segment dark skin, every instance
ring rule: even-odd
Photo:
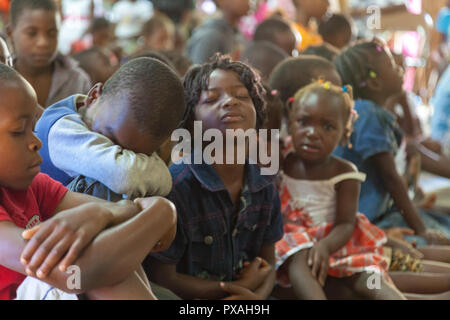
[[[216,0],[215,3],[221,10],[225,19],[232,25],[236,25],[239,21],[241,17],[245,16],[250,10],[250,2],[247,0]]]
[[[315,18],[320,20],[324,16],[328,9],[329,5],[329,0],[292,0],[296,8],[296,22],[297,22],[304,26],[308,25],[311,18]]]
[[[237,280],[230,282],[224,286],[218,281],[204,280],[193,276],[177,273],[175,265],[168,265],[152,260],[152,280],[170,289],[184,299],[221,299],[232,293],[228,298],[233,299],[238,297],[244,299],[266,299],[272,290],[275,279],[275,272],[273,266],[275,262],[274,251],[274,245],[264,245],[261,249],[258,257],[244,264],[244,267],[237,276]],[[195,120],[201,120],[203,129],[216,128],[225,133],[225,129],[241,129],[245,130],[256,127],[256,111],[248,91],[235,72],[217,69],[210,74],[208,89],[203,91],[195,110]],[[237,213],[239,202],[239,197],[243,187],[244,171],[244,165],[238,164],[213,164],[214,168],[224,183]]]
[[[48,96],[50,91],[54,66],[53,62],[57,54],[58,35],[60,23],[60,17],[57,12],[38,9],[36,10],[25,8],[18,18],[15,25],[8,27],[8,35],[12,41],[16,55],[15,69],[21,73],[33,87],[37,93],[38,103],[43,106],[46,106]]]
[[[106,299],[114,297],[141,299],[154,299],[150,289],[143,285],[134,272],[148,253],[167,249],[174,237],[176,226],[176,210],[170,202],[161,198],[148,198],[112,203],[83,194],[67,192],[53,212],[53,217],[26,231],[9,221],[0,221],[0,264],[22,274],[37,277],[43,281],[65,291],[75,293],[86,293],[89,298]],[[40,111],[34,91],[30,85],[20,77],[7,83],[0,83],[0,96],[9,98],[0,100],[0,146],[9,153],[0,160],[0,185],[14,190],[26,190],[39,172],[40,157],[38,151],[42,145],[40,141],[33,133],[34,126]],[[67,280],[70,275],[65,272],[66,268],[74,263],[82,269],[81,289],[70,290],[67,286]],[[137,247],[136,243],[144,244]]]
[[[368,160],[376,167],[385,188],[389,193],[394,201],[395,205],[399,209],[408,225],[414,230],[416,234],[426,239],[429,244],[449,244],[449,240],[445,235],[430,229],[426,229],[423,222],[409,198],[406,188],[401,176],[397,173],[393,153],[383,152],[373,156]],[[376,77],[367,80],[367,87],[364,91],[364,98],[375,102],[380,106],[385,106],[387,101],[393,96],[400,94],[402,91],[402,71],[395,62],[393,57],[388,48],[383,48],[383,52],[374,62]]]
[[[291,114],[290,131],[292,135],[295,152],[287,157],[283,167],[286,175],[295,179],[311,180],[316,181],[327,180],[340,174],[357,171],[354,165],[346,161],[330,155],[339,143],[345,143],[347,134],[346,124],[348,117],[348,112],[343,105],[343,99],[329,94],[321,95],[315,91],[300,101],[297,101]],[[302,250],[291,256],[282,267],[287,269],[295,296],[299,299],[327,299],[324,290],[328,272],[329,257],[341,248],[351,239],[354,229],[360,189],[360,182],[356,180],[345,180],[335,185],[337,199],[335,220],[332,231],[308,250]],[[349,278],[331,280],[338,286],[348,286],[357,294],[370,297],[370,292],[362,284],[366,279],[366,274],[358,274]],[[382,296],[386,298],[402,298],[393,288],[383,287]]]

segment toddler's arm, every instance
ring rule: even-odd
[[[51,129],[48,136],[48,146],[50,158],[54,165],[71,176],[83,175],[101,182],[115,193],[136,197],[141,197],[147,195],[156,195],[165,196],[170,192],[172,185],[171,175],[163,160],[155,153],[150,156],[125,149],[115,144],[105,136],[89,130],[86,125],[72,118],[80,115],[71,115],[58,120]]]
[[[55,268],[42,280],[67,292],[80,293],[99,288],[110,286],[122,281],[132,273],[156,244],[175,224],[176,216],[173,204],[163,198],[155,198],[151,205],[138,213],[139,209],[135,204],[128,203],[114,204],[100,201],[94,198],[81,194],[68,193],[62,201],[61,210],[65,209],[85,198],[85,202],[93,202],[99,205],[99,209],[107,209],[110,213],[109,225],[118,224],[101,232],[85,249],[82,254],[74,263],[81,269],[81,290],[69,290],[66,284],[70,275]],[[15,271],[25,274],[25,266],[20,263],[20,257],[28,242],[21,237],[23,229],[17,227],[11,222],[2,221],[0,225],[0,249],[2,253],[0,257],[0,264]],[[42,250],[48,253],[52,252],[52,246],[45,248],[48,243],[38,247],[37,251]],[[89,219],[102,219],[104,218],[91,214]]]
[[[370,158],[370,161],[374,164],[384,186],[393,199],[396,206],[399,209],[408,225],[415,231],[417,235],[423,235],[425,232],[425,226],[409,198],[405,184],[397,172],[393,155],[389,152],[384,152],[375,155]]]

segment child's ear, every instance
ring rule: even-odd
[[[88,107],[93,104],[96,100],[98,100],[101,95],[102,95],[103,89],[103,84],[101,83],[97,83],[92,87],[88,93],[85,103],[86,107]]]

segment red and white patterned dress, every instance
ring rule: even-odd
[[[311,248],[320,240],[326,237],[332,229],[336,210],[336,197],[335,184],[347,179],[353,179],[364,181],[365,175],[359,172],[352,172],[339,175],[329,180],[321,180],[317,181],[294,179],[281,172],[280,177],[281,181],[280,186],[281,209],[284,221],[284,237],[275,245],[276,255],[277,283],[282,286],[290,286],[288,273],[283,264],[290,256],[301,250]],[[389,283],[391,278],[387,275],[388,263],[383,255],[382,246],[387,240],[386,236],[383,231],[374,225],[363,215],[358,213],[353,234],[351,238],[346,245],[330,256],[329,263],[328,275],[335,277],[346,277],[361,272],[366,271],[371,273],[376,272],[384,276]]]

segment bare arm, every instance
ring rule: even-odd
[[[175,224],[176,214],[173,205],[165,199],[157,198],[152,206],[145,209],[125,222],[103,231],[89,244],[75,263],[81,270],[81,290],[68,290],[66,285],[67,279],[70,275],[55,268],[42,280],[67,292],[79,293],[102,287],[113,285],[125,279],[142,262],[145,257],[153,248],[159,239]],[[0,264],[15,271],[26,274],[24,265],[20,264],[20,255],[28,243],[20,236],[24,230],[17,227],[11,222],[0,222],[0,249],[2,253],[0,257]],[[123,213],[122,218],[129,213]],[[91,219],[98,218],[92,215]]]
[[[425,227],[422,220],[413,205],[408,196],[406,187],[402,179],[398,174],[396,170],[394,158],[392,154],[388,152],[385,152],[374,155],[369,160],[375,165],[377,172],[381,178],[383,185],[392,197],[396,206],[402,214],[407,224],[419,235],[425,233]]]
[[[151,270],[150,279],[158,284],[171,290],[183,299],[220,299],[225,297],[228,294],[222,290],[220,286],[220,282],[218,281],[205,280],[200,278],[188,275],[177,273],[176,269],[176,265],[163,263],[151,257]]]

